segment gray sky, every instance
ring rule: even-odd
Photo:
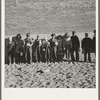
[[[19,33],[21,34],[25,34],[28,32],[32,33],[33,34],[43,34],[58,33],[62,33],[69,32],[74,30],[80,32],[86,32],[93,31],[95,28],[96,17],[95,0],[4,0],[7,2],[5,3],[6,11],[5,15],[6,21],[6,29],[5,34],[8,35],[14,35]]]

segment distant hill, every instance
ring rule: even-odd
[[[96,17],[96,15],[95,0],[5,0],[5,10],[6,8],[5,17],[5,26],[6,28],[5,35],[14,35],[19,33],[21,34],[25,34],[28,32],[30,32],[32,34],[44,34],[69,32],[70,31],[75,30],[79,32],[91,31],[95,29]]]

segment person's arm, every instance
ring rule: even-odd
[[[83,49],[84,48],[83,41],[82,39],[81,44],[81,48]]]
[[[80,48],[80,42],[78,36],[77,38],[78,44],[78,48]]]
[[[82,54],[84,54],[84,38],[81,42]]]
[[[72,48],[72,40],[70,38],[70,51]]]
[[[90,49],[92,49],[93,45],[92,39],[90,37]]]

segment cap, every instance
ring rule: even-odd
[[[20,34],[17,34],[17,39],[18,37],[22,38]]]
[[[85,33],[85,35],[88,35],[88,33]]]
[[[74,31],[72,31],[72,33],[77,33]]]
[[[25,35],[29,37],[30,35],[30,33],[28,33]]]
[[[51,36],[55,36],[54,32],[53,34],[52,32]]]

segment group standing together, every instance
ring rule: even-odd
[[[4,63],[10,64],[14,63],[14,62],[18,64],[23,63],[41,62],[45,62],[43,63],[50,62],[62,62],[65,55],[66,55],[66,61],[70,62],[70,61],[74,62],[75,61],[79,61],[79,54],[80,48],[81,48],[82,48],[82,52],[84,55],[84,60],[86,63],[87,59],[87,54],[88,56],[88,61],[91,62],[91,51],[95,53],[96,55],[96,30],[94,30],[94,35],[92,39],[90,37],[89,39],[88,33],[85,33],[85,38],[82,39],[81,43],[81,47],[80,46],[80,42],[78,37],[79,36],[75,35],[75,31],[72,32],[72,36],[70,37],[68,33],[65,33],[64,36],[58,35],[57,37],[54,33],[52,34],[51,35],[51,39],[49,39],[46,37],[42,39],[41,40],[37,34],[37,39],[31,38],[30,33],[28,33],[26,34],[26,38],[23,40],[20,34],[16,34],[18,35],[11,38],[13,39],[11,40],[8,38],[6,42],[7,42],[6,46],[6,50],[8,55],[6,56],[8,60]],[[76,54],[74,57],[74,53]]]

